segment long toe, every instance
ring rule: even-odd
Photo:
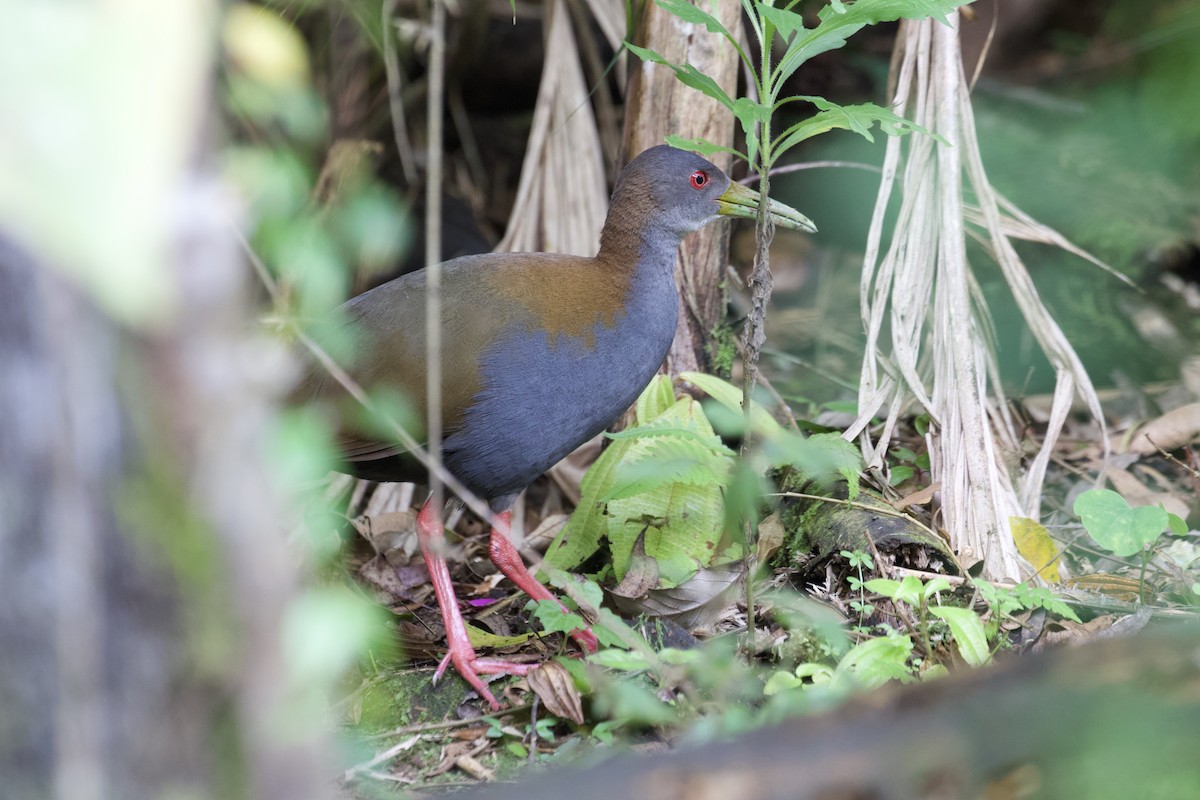
[[[482,678],[481,675],[510,675],[523,677],[538,664],[513,662],[496,659],[477,658],[472,648],[452,645],[439,664],[433,679],[435,685],[449,665],[453,664],[456,672],[495,710],[499,710],[500,705]]]

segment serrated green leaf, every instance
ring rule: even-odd
[[[690,418],[664,413],[655,418],[651,423],[607,434],[607,438],[618,441],[623,440],[648,444],[650,440],[661,438],[669,438],[692,441],[711,450],[715,451],[722,447],[719,438],[711,433],[707,433]]]
[[[614,441],[583,478],[579,506],[547,552],[545,561],[556,567],[573,568],[595,552],[604,539],[608,541],[616,577],[621,581],[628,569],[634,544],[643,532],[646,556],[658,562],[660,588],[670,588],[713,561],[724,529],[722,490],[733,463],[733,454],[714,433],[697,401],[685,396],[654,415],[649,422],[612,435]],[[638,403],[648,416],[667,401],[661,383],[651,383]]]
[[[772,108],[745,97],[739,97],[733,103],[731,110],[741,125],[743,132],[749,137],[757,137],[757,125],[769,123],[772,113]]]
[[[741,44],[740,38],[734,35],[716,18],[686,0],[656,0],[658,5],[680,19],[686,22],[703,25],[711,33],[715,33],[724,37],[729,44],[733,46],[742,62],[749,68],[753,66]]]
[[[543,561],[550,566],[572,570],[597,551],[607,528],[606,508],[600,498],[610,489],[614,479],[615,472],[621,461],[636,444],[632,441],[616,441],[605,449],[585,474],[580,486],[581,500],[573,513],[549,547]]]
[[[676,436],[651,439],[644,442],[644,446],[621,463],[614,476],[613,487],[603,499],[606,502],[648,492],[670,483],[720,487],[726,482],[732,463],[732,453],[721,444],[718,450],[708,443],[689,437]]]
[[[531,601],[533,608],[533,615],[540,623],[544,631],[548,633],[558,632],[568,634],[576,630],[585,630],[588,626],[586,622],[579,614],[569,612],[563,609],[557,600],[549,599],[545,600]]]
[[[674,390],[670,378],[664,375],[656,375],[638,397],[635,406],[635,415],[639,425],[646,424],[650,422],[672,406],[676,401]]]
[[[684,556],[702,567],[710,565],[723,531],[723,507],[720,488],[715,486],[691,486],[677,483],[663,486],[652,492],[614,501],[608,504],[609,515],[608,536],[615,574],[620,581],[628,568],[634,544],[639,534],[645,529],[644,544],[646,555],[660,562],[660,587],[669,588],[674,585],[662,571],[664,565],[681,563],[677,560]],[[657,517],[661,522],[648,527],[644,520]]]
[[[929,607],[929,613],[945,621],[950,629],[960,653],[965,661],[972,666],[981,666],[989,660],[990,656],[983,624],[979,617],[969,609],[953,607]]]
[[[772,466],[790,466],[806,478],[823,485],[830,485],[838,476],[846,482],[850,501],[858,496],[858,478],[861,468],[861,455],[856,445],[843,439],[837,434],[821,433],[806,437],[784,431],[764,443],[764,450]]]
[[[679,378],[699,388],[717,402],[740,415],[743,411],[743,390],[724,380],[715,376],[697,372],[683,372]],[[754,432],[767,435],[771,435],[785,430],[760,403],[752,400],[750,417]]]
[[[1141,552],[1164,532],[1168,524],[1167,513],[1162,507],[1144,506],[1133,508],[1116,492],[1103,489],[1096,489],[1085,492],[1078,497],[1074,506],[1075,513],[1080,516],[1087,531],[1098,544],[1118,556],[1127,557]]]
[[[762,2],[755,1],[754,6],[760,18],[769,22],[774,26],[778,33],[784,37],[785,41],[797,33],[807,30],[803,24],[802,15],[794,11],[777,8]]]

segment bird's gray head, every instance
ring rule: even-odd
[[[716,166],[700,156],[666,145],[660,145],[645,150],[629,163],[619,176],[614,192],[614,207],[619,204],[644,217],[643,223],[664,229],[681,237],[704,226],[719,216],[718,200],[730,185],[730,179]]]
[[[625,222],[645,228],[656,228],[681,237],[723,216],[756,218],[761,198],[754,190],[734,182],[717,166],[698,155],[666,145],[660,145],[645,150],[629,163],[618,178],[613,197],[613,211],[629,218]],[[786,205],[768,200],[769,216],[777,226],[812,232],[816,230],[811,221]]]

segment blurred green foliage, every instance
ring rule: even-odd
[[[344,334],[334,310],[346,299],[355,275],[394,267],[405,252],[410,236],[406,210],[396,190],[377,178],[372,164],[380,146],[364,141],[333,141],[330,131],[331,109],[318,86],[325,79],[314,72],[309,43],[293,23],[319,20],[332,5],[325,1],[232,5],[222,19],[223,55],[218,83],[225,141],[220,150],[220,169],[242,198],[244,215],[239,222],[254,255],[266,269],[273,289],[268,320],[286,339],[303,330],[342,363],[350,363],[353,342]],[[277,721],[283,731],[325,723],[331,693],[351,666],[364,660],[368,652],[387,657],[395,647],[394,635],[386,624],[390,616],[349,581],[333,580],[306,589],[287,612],[283,634],[287,672],[280,676],[289,698],[285,717]],[[310,565],[324,572],[340,573],[341,534],[346,522],[323,497],[315,499],[312,492],[337,462],[328,420],[314,408],[292,408],[276,419],[269,443],[274,478],[289,507],[297,509],[293,539]],[[380,3],[341,3],[361,10],[373,5],[375,26],[362,34],[378,40]],[[388,410],[401,410],[397,403],[383,403]],[[309,358],[297,344],[297,357]]]

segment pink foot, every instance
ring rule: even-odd
[[[479,693],[482,698],[487,701],[494,710],[498,710],[501,706],[480,676],[486,674],[505,674],[523,677],[538,664],[525,664],[494,659],[483,659],[477,658],[469,641],[465,644],[451,640],[449,650],[440,662],[433,679],[435,685],[444,673],[448,665],[452,663],[460,676]]]

